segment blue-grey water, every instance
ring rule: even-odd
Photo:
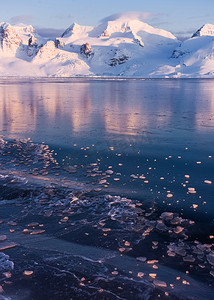
[[[40,284],[38,277],[30,278],[31,285],[27,288],[25,278],[19,279],[24,263],[19,255],[26,255],[25,262],[32,268],[33,256],[44,269],[48,261],[49,274],[54,270],[67,279],[61,282],[64,288],[56,290],[54,277],[43,273],[45,280],[50,276],[50,281],[46,287],[51,294],[40,294],[38,299],[70,299],[70,294],[75,293],[74,299],[137,299],[164,299],[173,293],[171,297],[193,297],[187,299],[213,299],[213,258],[214,214],[214,81],[202,79],[163,80],[51,79],[0,79],[0,180],[1,187],[0,196],[1,206],[0,217],[3,221],[3,234],[9,230],[7,223],[16,220],[19,226],[9,239],[21,245],[7,251],[12,258],[17,260],[17,271],[15,263],[14,285],[4,288],[12,299],[17,288],[27,296],[19,299],[37,299],[34,293],[35,283]],[[146,273],[160,273],[158,279],[166,282],[169,288],[155,291],[140,281],[137,270]],[[24,243],[22,231],[31,221],[43,223],[48,237],[39,236],[39,240],[33,240],[35,236],[23,235],[26,239]],[[149,270],[145,262],[136,265],[136,257],[146,257],[160,262],[159,272],[154,269]],[[63,273],[68,258],[60,256],[64,251],[69,258],[74,260],[80,251],[83,261],[76,260],[73,272],[69,269]],[[174,212],[174,223],[161,217],[161,212]],[[184,247],[185,255],[177,254],[175,247]],[[74,285],[72,291],[64,287],[70,279]],[[115,269],[120,270],[115,279],[108,278]],[[114,257],[114,251],[122,248],[123,255]],[[157,228],[163,219],[168,229]],[[175,226],[184,228],[181,235],[175,231]],[[45,256],[48,249],[53,257],[52,261]],[[97,267],[95,262],[103,259],[104,263]],[[143,208],[143,211],[132,211],[133,207]],[[62,267],[55,269],[54,260]],[[130,288],[123,288],[126,279]],[[82,281],[81,291],[77,292],[77,288]],[[78,269],[78,264],[83,264],[82,271]],[[111,195],[111,204],[105,195]],[[80,283],[74,281],[77,275],[80,279]],[[93,263],[86,257],[89,252]],[[94,268],[93,276],[88,270]],[[97,227],[102,233],[94,232]],[[33,248],[33,243],[41,245]],[[41,269],[37,272],[41,278]],[[139,292],[145,296],[138,297]],[[146,298],[150,292],[150,298]]]

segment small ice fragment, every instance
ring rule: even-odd
[[[214,265],[214,253],[211,253],[207,255],[207,259],[210,264],[213,265]]]
[[[25,270],[24,273],[25,276],[29,276],[33,274],[33,271],[31,270]]]
[[[161,214],[161,218],[166,219],[173,219],[174,214],[171,212],[164,212]]]
[[[45,232],[45,230],[32,230],[34,231],[30,232],[30,235],[34,235],[41,234]]]
[[[107,170],[105,173],[109,175],[112,175],[114,172],[111,170]]]
[[[127,249],[123,248],[119,248],[120,253],[121,252],[123,252]]]
[[[153,264],[158,263],[158,260],[149,260],[148,259],[147,264]]]
[[[8,225],[13,226],[17,226],[17,223],[12,221],[11,221],[7,223]]]
[[[188,189],[188,193],[191,194],[195,194],[196,192],[195,188],[189,187]]]
[[[162,288],[166,288],[167,286],[167,285],[164,281],[154,280],[153,282],[155,286],[162,287]]]
[[[140,272],[138,272],[137,276],[141,278],[144,276],[144,273]]]
[[[106,183],[108,181],[104,179],[103,179],[99,181],[99,185],[100,183],[101,185]]]
[[[167,252],[168,256],[173,257],[176,255],[175,253],[169,250]]]
[[[34,222],[29,224],[28,223],[28,227],[35,227],[39,225],[39,223],[38,222]]]
[[[4,241],[8,238],[7,237],[6,235],[0,235],[0,242]]]
[[[212,181],[208,180],[204,180],[204,183],[207,184],[212,184]]]
[[[118,275],[118,271],[114,271],[110,273],[112,273],[112,275]]]
[[[188,256],[183,257],[183,261],[187,262],[191,262],[191,263],[195,262],[195,258],[191,255],[186,255]]]
[[[148,259],[145,257],[137,257],[136,259],[141,262],[144,262]]]
[[[172,198],[173,196],[173,194],[167,194],[167,198]]]
[[[184,228],[180,226],[176,226],[178,227],[174,228],[174,232],[177,234],[181,233],[184,229]]]

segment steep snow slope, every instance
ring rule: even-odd
[[[180,43],[173,34],[164,30],[155,28],[137,19],[133,19],[122,17],[119,18],[111,21],[105,20],[96,27],[78,25],[77,23],[73,23],[62,35],[54,40],[41,38],[36,31],[31,25],[18,24],[13,26],[7,23],[0,23],[0,76],[119,76],[144,77],[214,77],[214,25],[208,24],[204,25],[194,34],[192,38]]]
[[[176,77],[214,77],[214,25],[204,24],[193,36],[193,37],[185,41],[176,48],[172,55],[172,60],[171,65],[168,69],[169,71],[168,75]],[[160,74],[165,71],[163,69],[159,70]],[[174,69],[173,66],[173,61],[174,63]]]

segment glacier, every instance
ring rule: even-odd
[[[192,35],[192,37],[182,42],[177,39],[173,34],[165,30],[155,28],[145,23],[138,19],[121,16],[113,20],[104,19],[98,26],[84,26],[74,23],[65,30],[60,37],[50,38],[41,37],[33,26],[29,25],[21,24],[12,25],[5,22],[0,23],[0,76],[5,77],[10,76],[21,77],[98,77],[159,78],[214,78],[214,25],[210,24],[205,24]]]

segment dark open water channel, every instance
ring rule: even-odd
[[[6,235],[7,240],[0,242],[1,249],[15,242],[15,247],[2,251],[11,258],[0,257],[0,283],[4,291],[3,296],[13,299],[184,299],[214,299],[214,221],[214,80],[104,80],[76,79],[8,80],[0,80],[0,203],[1,235]],[[33,271],[32,275],[22,275],[25,270]]]

